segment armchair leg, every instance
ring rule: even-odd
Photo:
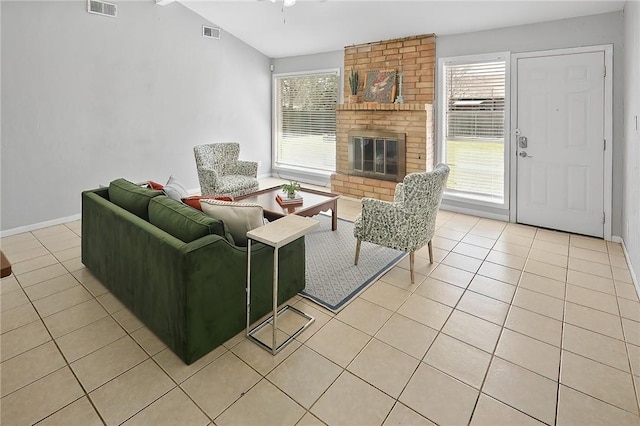
[[[433,252],[432,243],[431,239],[428,243],[428,247],[429,257],[430,263],[433,263]]]
[[[415,260],[415,252],[413,251],[411,251],[409,255],[410,265],[410,272],[411,284],[414,284],[415,278],[414,268]]]
[[[356,265],[358,264],[360,248],[361,246],[361,239],[358,239],[357,241],[355,257],[354,265]]]

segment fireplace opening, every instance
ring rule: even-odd
[[[353,175],[364,176],[384,180],[401,182],[406,174],[405,155],[405,134],[377,131],[353,130],[348,133],[349,173]]]

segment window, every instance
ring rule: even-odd
[[[442,113],[441,120],[443,132],[440,141],[441,160],[449,165],[451,169],[447,184],[447,194],[456,197],[479,200],[493,204],[505,204],[506,183],[505,178],[506,163],[505,148],[505,119],[506,70],[507,64],[504,56],[498,57],[494,57],[442,60]]]
[[[276,167],[309,169],[317,171],[330,172],[335,171],[336,157],[336,113],[335,109],[338,99],[338,70],[318,72],[311,74],[275,75],[274,93],[275,103],[275,119],[274,158]]]

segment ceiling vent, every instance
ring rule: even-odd
[[[216,39],[220,39],[221,33],[221,32],[220,28],[209,27],[207,26],[203,26],[202,29],[202,33],[204,37],[207,37]]]
[[[89,13],[96,14],[104,16],[115,17],[117,16],[117,6],[114,4],[96,0],[87,0],[87,7]]]

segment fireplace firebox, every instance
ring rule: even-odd
[[[349,174],[391,181],[401,182],[406,175],[405,152],[405,134],[380,131],[360,130],[353,130],[348,132],[348,150]]]

